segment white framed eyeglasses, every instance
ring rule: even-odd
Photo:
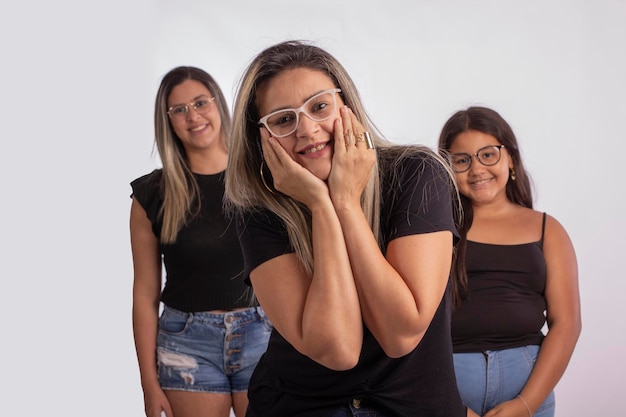
[[[309,98],[303,105],[298,108],[281,109],[273,112],[261,118],[258,122],[259,127],[265,126],[273,137],[280,138],[285,137],[296,131],[299,124],[300,117],[300,113],[304,113],[309,118],[314,121],[319,122],[326,120],[332,116],[335,112],[337,107],[337,99],[336,94],[342,91],[338,88],[335,88],[323,91]]]
[[[209,112],[212,108],[215,97],[211,97],[204,95],[197,98],[192,102],[187,104],[178,104],[170,107],[167,112],[170,118],[179,120],[185,118],[191,108],[195,111],[200,114],[205,114]]]
[[[450,155],[451,166],[454,172],[458,173],[462,173],[470,169],[472,162],[472,156],[475,156],[478,161],[483,165],[488,166],[492,166],[498,163],[501,157],[501,150],[505,145],[491,145],[479,149],[476,153],[471,154],[465,153],[456,153]]]

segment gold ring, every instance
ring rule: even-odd
[[[365,138],[366,146],[367,144],[367,149],[373,149],[375,148],[370,134],[369,132],[364,132],[363,134]]]

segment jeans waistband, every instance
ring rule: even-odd
[[[226,322],[243,321],[253,319],[261,319],[265,318],[265,313],[262,307],[260,306],[251,307],[246,309],[218,313],[214,312],[194,312],[192,313],[184,312],[164,305],[164,310],[169,314],[177,315],[189,321],[193,320],[194,321],[205,322],[214,324],[217,322]]]

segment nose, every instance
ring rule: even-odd
[[[193,106],[189,106],[188,109],[188,111],[186,113],[186,119],[189,120],[193,120],[200,116],[200,114]]]
[[[296,129],[296,137],[309,137],[316,132],[317,128],[319,127],[318,122],[312,120],[308,115],[308,114],[303,111],[302,110],[299,114],[298,126],[297,124]]]
[[[484,166],[479,160],[477,155],[473,154],[472,156],[471,154],[470,167],[467,173],[480,172],[484,167]]]

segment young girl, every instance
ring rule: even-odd
[[[507,122],[495,111],[482,107],[471,107],[453,115],[446,123],[440,135],[439,147],[449,154],[461,195],[464,217],[458,227],[461,237],[453,270],[457,290],[455,294],[458,306],[453,314],[452,329],[455,368],[461,396],[466,405],[481,416],[554,416],[555,403],[552,391],[565,370],[581,330],[581,322],[576,259],[573,246],[565,230],[552,216],[533,210],[530,181],[522,163],[516,138]],[[546,337],[541,333],[547,318],[548,331]]]

